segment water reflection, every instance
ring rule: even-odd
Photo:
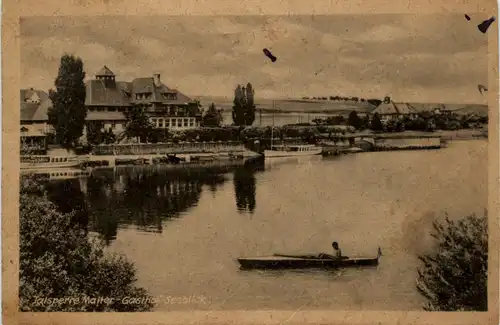
[[[46,183],[48,199],[55,204],[60,212],[65,213],[70,213],[74,210],[74,214],[72,217],[73,224],[80,225],[83,229],[87,229],[89,221],[88,218],[88,213],[84,194],[81,190],[79,179],[58,179]]]
[[[264,170],[263,160],[252,160],[243,164],[230,166],[220,165],[210,167],[173,169],[151,166],[119,167],[93,170],[89,177],[58,180],[50,180],[47,185],[49,199],[55,203],[61,212],[67,213],[75,210],[74,220],[84,228],[97,233],[109,244],[117,237],[118,229],[122,227],[133,227],[143,232],[162,233],[167,221],[178,218],[197,205],[204,188],[214,194],[222,187],[227,180],[229,173],[233,173],[235,196],[237,210],[241,212],[253,212],[256,206],[256,182],[255,173]]]
[[[258,164],[248,164],[239,168],[235,170],[233,179],[235,195],[236,204],[238,212],[248,212],[253,213],[255,209],[256,205],[256,180],[255,176],[256,172],[263,171],[264,169],[264,165],[260,163]]]
[[[127,169],[100,171],[86,179],[87,199],[88,209],[91,216],[91,224],[92,230],[101,234],[107,243],[116,238],[118,228],[124,226],[134,226],[139,230],[145,232],[162,233],[165,221],[175,219],[197,204],[201,194],[203,185],[207,185],[214,190],[225,181],[224,175],[216,171],[205,171],[167,172],[159,170],[133,168]]]

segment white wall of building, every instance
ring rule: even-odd
[[[165,128],[173,130],[179,130],[192,129],[200,126],[199,120],[198,122],[195,117],[151,117],[150,122],[157,128]]]
[[[23,124],[21,121],[21,128],[24,128],[28,130],[24,132],[28,135],[35,134],[46,134],[50,132],[54,132],[54,131],[53,127],[46,122],[35,122],[27,124]]]

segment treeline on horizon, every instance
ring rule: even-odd
[[[348,101],[365,103],[369,103],[375,106],[376,106],[380,105],[383,101],[384,100],[376,99],[367,99],[354,96],[350,97],[340,96],[331,96],[325,97],[327,96],[319,97],[309,97],[305,96],[300,99],[305,100],[320,100],[341,101]]]

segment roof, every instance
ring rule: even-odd
[[[414,114],[418,113],[418,110],[417,110],[413,107],[407,103],[395,103],[393,102],[399,114]]]
[[[43,133],[39,131],[35,130],[27,131],[23,131],[21,128],[21,136],[24,137],[46,137],[46,134]]]
[[[158,86],[154,85],[154,77],[143,77],[134,79],[130,82],[119,81],[91,80],[86,83],[87,97],[86,95],[85,106],[129,106],[134,103],[146,103],[156,102],[173,105],[182,105],[193,102],[193,100],[179,91],[168,87],[162,83]],[[137,93],[147,93],[152,93],[151,97],[147,99],[137,100],[135,98]],[[162,93],[176,93],[176,99],[168,99],[163,96]]]
[[[124,113],[120,112],[94,112],[88,111],[87,114],[86,119],[88,120],[109,121],[118,121],[127,120],[127,119]]]
[[[406,103],[396,103],[392,101],[389,103],[382,103],[378,106],[372,111],[372,114],[378,113],[379,115],[396,114],[411,114],[418,113],[418,110]]]
[[[47,93],[41,90],[29,89],[20,89],[20,121],[47,121],[48,117],[47,113],[49,108],[52,104]],[[28,100],[34,95],[38,96],[40,103],[36,103],[26,102]]]
[[[393,102],[392,101],[389,103],[382,103],[375,108],[372,112],[372,114],[378,113],[379,115],[390,114],[396,114],[397,112],[396,108]]]
[[[126,82],[116,82],[113,87],[106,87],[105,80],[91,80],[86,83],[86,94],[85,105],[88,106],[96,105],[117,106],[130,106],[130,101],[127,93],[131,93],[130,85]]]
[[[99,71],[96,75],[97,76],[115,76],[113,72],[105,65]]]

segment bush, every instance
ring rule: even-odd
[[[204,114],[202,118],[201,124],[206,127],[219,127],[222,125],[223,119],[223,110],[221,109],[217,109],[214,103],[212,103]]]
[[[50,311],[79,311],[83,312],[94,311],[114,311],[125,312],[150,310],[153,306],[145,290],[134,286],[136,279],[133,265],[120,256],[104,254],[102,242],[89,241],[85,231],[72,223],[74,213],[60,213],[54,204],[47,199],[44,186],[37,179],[25,178],[21,180],[20,207],[20,267],[19,288],[20,310],[29,312]],[[60,303],[39,303],[42,298],[72,298],[72,301],[67,300]],[[144,303],[128,304],[121,302],[124,297],[142,298]],[[84,302],[88,298],[102,298],[113,298],[107,303],[96,303]]]
[[[457,221],[451,221],[446,217],[443,223],[433,222],[435,232],[433,236],[437,241],[437,246],[435,252],[419,257],[423,265],[418,271],[417,286],[418,291],[428,300],[424,307],[425,311],[487,311],[487,274],[488,250],[487,217],[479,217],[471,215]]]
[[[162,129],[156,128],[151,130],[147,137],[148,141],[148,142],[155,143],[162,143],[167,142],[170,136],[169,130],[167,129]]]
[[[240,128],[236,126],[227,126],[225,127],[203,127],[194,129],[190,129],[179,131],[173,131],[173,139],[179,141],[196,141],[200,142],[221,141],[236,141],[240,140]]]

